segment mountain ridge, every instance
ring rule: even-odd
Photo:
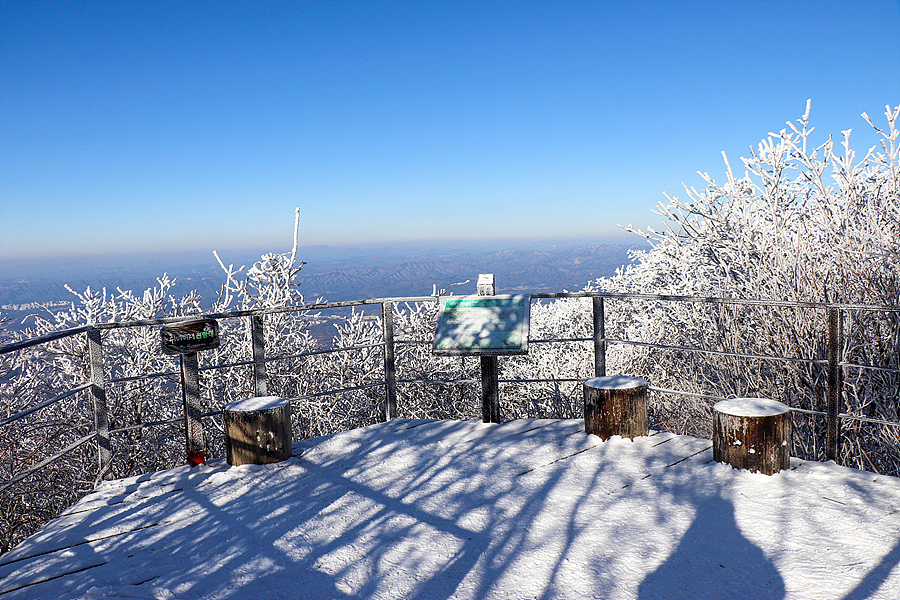
[[[322,297],[328,301],[412,295],[431,295],[434,285],[441,289],[468,280],[469,284],[453,286],[455,294],[475,293],[475,281],[479,273],[495,273],[498,293],[533,291],[542,292],[580,289],[593,280],[614,274],[615,269],[629,262],[629,251],[645,248],[639,244],[603,244],[572,247],[553,247],[530,250],[511,249],[490,251],[431,254],[418,253],[402,256],[379,254],[329,260],[324,256],[304,266],[299,276],[301,291],[308,301]],[[105,288],[113,294],[118,287],[138,294],[157,284],[156,278],[163,274],[143,269],[126,267],[108,275],[97,271],[97,277],[78,277],[66,282],[60,277],[15,277],[0,279],[0,306],[77,300],[64,286],[82,292],[88,287],[95,290]],[[195,289],[200,292],[207,307],[215,300],[224,280],[223,272],[217,264],[204,269],[195,265],[172,269],[167,273],[178,281],[171,293],[177,297]]]

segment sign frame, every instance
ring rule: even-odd
[[[499,295],[487,296],[470,295],[466,296],[442,296],[439,301],[439,312],[432,347],[433,354],[448,356],[494,356],[527,354],[530,325],[530,315],[531,295]]]

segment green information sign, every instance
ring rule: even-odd
[[[488,296],[442,297],[437,328],[434,339],[433,350],[435,354],[454,355],[481,355],[526,354],[529,330],[530,296],[497,295]]]

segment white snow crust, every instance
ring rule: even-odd
[[[739,599],[896,600],[900,595],[900,480],[830,464],[792,460],[792,468],[769,477],[712,462],[711,441],[663,432],[630,440],[616,436],[606,441],[584,433],[582,420],[519,420],[497,425],[470,421],[395,421],[293,444],[293,458],[275,465],[230,467],[221,460],[106,483],[0,559],[0,596],[3,600],[88,598],[93,600],[358,599],[557,599],[702,600]]]
[[[717,402],[713,407],[715,411],[730,415],[742,417],[761,417],[778,415],[789,411],[789,409],[785,404],[771,399],[757,398],[736,398]]]
[[[288,400],[277,396],[265,396],[261,397],[251,397],[244,399],[234,401],[229,403],[225,406],[225,410],[240,412],[250,412],[271,409],[280,407],[288,403]]]
[[[647,382],[643,378],[628,376],[604,376],[602,377],[597,377],[586,380],[585,385],[595,388],[604,389],[629,389],[647,386]]]

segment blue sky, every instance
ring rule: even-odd
[[[883,122],[884,105],[900,103],[900,0],[813,1],[399,2],[1,2],[0,12],[0,259],[149,252],[164,249],[189,251],[267,246],[275,252],[290,249],[294,206],[302,209],[301,246],[437,240],[606,238],[620,234],[616,224],[658,224],[651,210],[666,192],[679,195],[682,183],[701,185],[698,169],[723,178],[722,150],[734,164],[767,134],[800,117],[810,97],[815,142],[853,127],[852,147],[864,152],[876,139],[859,115],[864,111]]]

